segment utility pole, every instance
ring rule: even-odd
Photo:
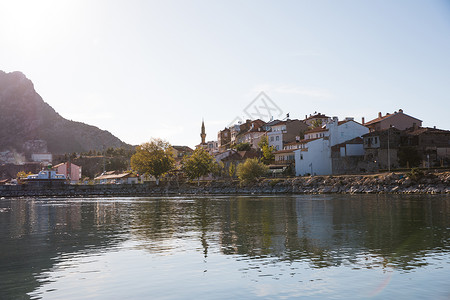
[[[388,132],[388,142],[387,146],[388,146],[387,150],[388,158],[388,172],[390,172],[390,127],[389,125]]]

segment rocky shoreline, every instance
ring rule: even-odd
[[[241,194],[325,194],[329,193],[352,194],[372,194],[376,193],[387,194],[450,194],[450,172],[444,172],[438,173],[431,172],[422,174],[394,173],[389,173],[373,175],[357,175],[323,176],[264,179],[252,184],[242,184],[237,181],[230,181],[222,180],[202,182],[198,185],[194,182],[162,182],[160,186],[153,184],[116,185],[72,185],[37,187],[22,185],[8,185],[0,186],[0,197],[108,197],[119,196],[123,197],[142,196],[187,195],[204,195],[213,194],[218,195]]]

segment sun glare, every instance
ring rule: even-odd
[[[0,4],[0,13],[2,28],[1,30],[3,38],[14,45],[25,47],[35,50],[38,47],[43,47],[50,46],[57,41],[60,36],[67,28],[70,23],[68,21],[73,10],[74,2],[64,1],[56,1],[42,0],[38,1],[17,0],[13,1],[6,1]]]

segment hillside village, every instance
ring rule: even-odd
[[[237,123],[218,132],[217,140],[207,141],[204,121],[202,123],[200,133],[200,142],[195,148],[203,148],[213,156],[216,162],[220,163],[226,174],[232,164],[234,168],[249,158],[262,158],[261,141],[266,140],[273,155],[271,160],[267,163],[270,176],[340,175],[345,174],[366,174],[417,167],[424,168],[441,168],[448,167],[450,163],[450,131],[441,129],[422,127],[422,120],[407,114],[401,109],[394,112],[385,114],[379,113],[377,118],[366,122],[363,117],[360,123],[350,116],[342,120],[319,113],[306,115],[303,120],[286,118],[267,122],[259,119]],[[105,153],[97,152],[67,155],[58,159],[48,152],[43,141],[29,141],[27,145],[28,154],[18,158],[32,162],[17,164],[17,157],[8,152],[0,152],[0,161],[3,171],[0,179],[3,184],[11,181],[18,172],[35,173],[48,166],[59,174],[63,174],[73,183],[89,180],[99,183],[139,183],[137,174],[130,171],[129,159],[133,153],[129,153],[120,162],[113,164],[108,159],[108,169],[105,168]],[[195,151],[187,146],[175,146],[172,150],[179,176],[183,157],[189,156]],[[86,165],[84,172],[82,166],[75,163]],[[110,155],[115,149],[108,149]]]
[[[386,114],[378,113],[378,117],[366,122],[363,117],[360,123],[350,116],[342,120],[319,113],[307,116],[302,120],[286,118],[282,120],[273,120],[267,123],[261,120],[248,120],[244,123],[225,128],[219,132],[217,141],[205,142],[203,137],[199,146],[206,148],[218,160],[226,163],[239,162],[248,157],[258,157],[258,144],[262,137],[267,137],[269,146],[274,148],[274,160],[269,166],[273,174],[278,172],[297,176],[312,175],[329,175],[370,173],[393,169],[417,167],[429,168],[448,166],[450,161],[450,131],[434,128],[422,128],[422,120],[407,114],[401,109],[395,112]],[[251,148],[247,151],[239,151],[232,149],[234,145],[244,144],[248,143]]]

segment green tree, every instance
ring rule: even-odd
[[[249,151],[251,150],[251,146],[250,143],[246,142],[245,143],[241,143],[236,145],[235,147],[237,151]]]
[[[274,156],[273,151],[274,153],[275,149],[273,146],[269,146],[267,136],[263,136],[260,140],[258,144],[262,152],[263,156],[262,155],[262,160],[264,164],[268,164],[273,161],[275,157]]]
[[[214,164],[214,159],[205,149],[201,148],[196,148],[190,157],[184,157],[182,162],[183,166],[182,169],[186,175],[189,179],[193,179],[197,178],[199,186],[199,180],[201,176],[204,176],[212,172]]]
[[[228,170],[228,171],[230,178],[234,178],[236,172],[236,168],[234,163],[230,163]]]
[[[268,146],[269,145],[268,141],[268,137],[265,135],[261,137],[259,142],[258,143],[259,148],[261,149],[265,146]]]
[[[220,162],[214,162],[212,168],[212,172],[215,177],[221,177],[223,174],[224,169],[224,165],[223,162],[219,161]]]
[[[323,124],[321,119],[316,119],[312,121],[310,127],[311,129],[316,128],[322,127],[322,123]]]
[[[268,172],[268,167],[261,162],[256,158],[252,158],[254,159],[248,159],[243,163],[238,165],[237,169],[237,173],[238,177],[241,182],[246,182],[246,183],[255,181]]]
[[[161,139],[152,139],[151,141],[136,147],[136,152],[131,158],[131,166],[133,170],[139,173],[149,175],[153,175],[156,179],[157,186],[159,183],[160,177],[168,172],[173,169],[175,162],[172,153],[172,147],[168,142]]]
[[[19,179],[25,179],[28,177],[26,176],[32,175],[34,174],[30,172],[26,173],[25,171],[21,171],[17,173],[16,178]]]

